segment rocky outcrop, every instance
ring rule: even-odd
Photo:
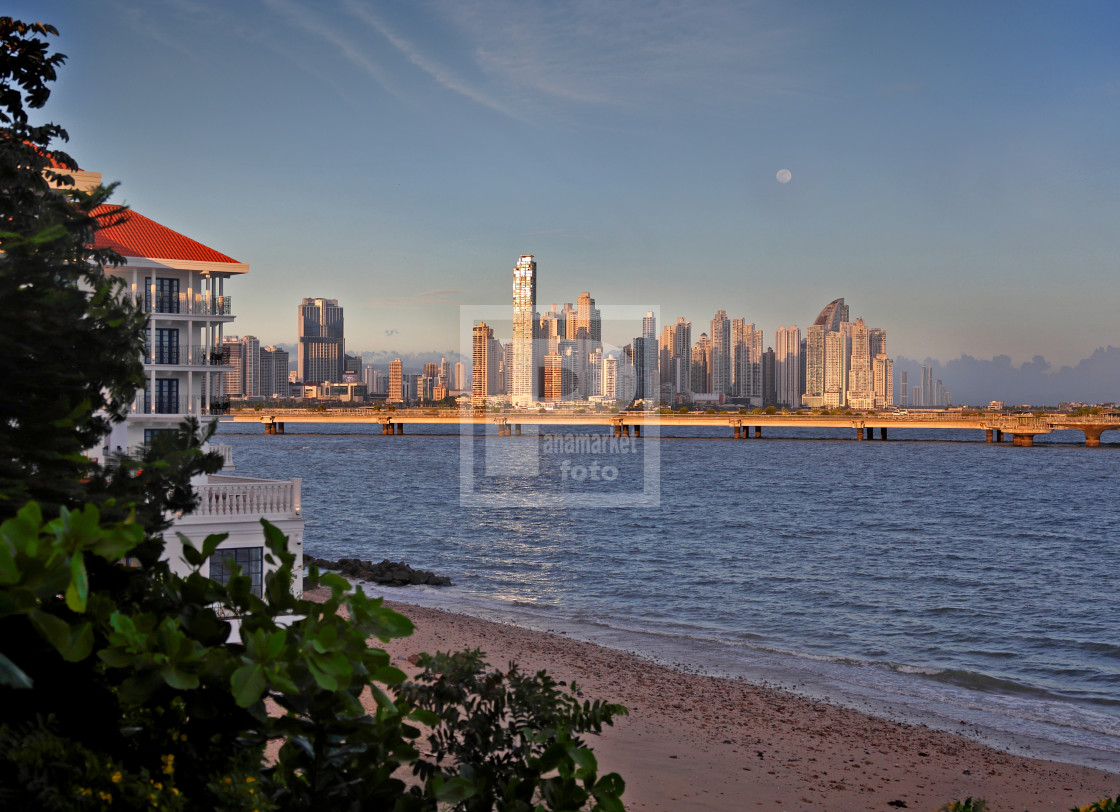
[[[439,576],[429,571],[414,569],[404,562],[392,562],[386,559],[377,564],[359,559],[344,558],[334,562],[328,560],[315,558],[306,558],[304,563],[308,566],[314,564],[321,570],[330,570],[338,572],[345,577],[355,580],[361,580],[387,586],[429,585],[436,586],[452,586],[451,578],[444,576]]]

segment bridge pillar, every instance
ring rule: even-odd
[[[514,429],[515,429],[515,433],[518,437],[522,435],[522,428],[521,424],[515,424]]]
[[[999,429],[994,429],[995,437],[995,443],[1001,443],[1004,441],[1003,436],[1003,431]]]
[[[874,440],[874,429],[871,427],[866,427],[866,439],[870,440]]]
[[[397,435],[404,435],[404,423],[395,423],[395,431]]]
[[[625,436],[630,438],[631,434],[631,427],[628,425],[622,426]]]
[[[272,435],[275,430],[275,426],[273,422],[269,422],[264,424],[265,434],[268,435]]]
[[[990,428],[985,430],[985,443],[993,443],[993,429]]]
[[[754,431],[754,438],[762,438],[762,426],[755,426]]]
[[[1086,447],[1091,447],[1095,448],[1100,446],[1100,438],[1104,428],[1098,427],[1083,427],[1083,431],[1085,435],[1085,441]]]
[[[622,435],[622,428],[623,428],[621,424],[615,424],[614,429],[614,436],[619,439]]]
[[[276,425],[276,429],[278,434],[285,434],[285,424],[282,422],[277,422]]]
[[[1022,447],[1032,447],[1034,434],[1013,434],[1013,444]]]
[[[641,425],[634,425],[634,434],[635,438],[641,438]]]
[[[733,435],[734,439],[741,439],[743,434],[741,425],[735,425],[733,428]]]
[[[862,442],[865,438],[865,433],[863,427],[857,427],[856,430],[857,440]]]
[[[880,427],[880,440],[887,440],[888,437],[887,432],[887,427]]]

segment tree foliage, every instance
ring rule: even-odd
[[[141,385],[144,315],[102,269],[121,259],[90,247],[100,220],[92,212],[112,191],[77,192],[70,179],[75,162],[50,144],[67,136],[57,125],[32,126],[26,111],[43,106],[63,55],[51,54],[43,37],[58,33],[52,26],[0,18],[0,249],[0,372],[9,388],[0,403],[0,808],[59,810],[85,809],[250,810],[619,809],[623,782],[615,775],[599,776],[594,757],[580,739],[625,711],[618,705],[580,702],[545,675],[490,672],[478,652],[433,657],[416,683],[408,683],[383,649],[369,643],[409,635],[412,623],[333,574],[310,573],[309,588],[323,584],[330,595],[320,603],[293,597],[294,559],[281,532],[262,521],[269,566],[262,596],[236,571],[224,585],[201,575],[224,535],[209,536],[198,550],[183,537],[188,576],[177,576],[161,558],[169,517],[194,508],[191,476],[220,468],[221,456],[202,452],[208,433],[187,421],[176,435],[153,442],[138,461],[118,455],[102,464],[86,459]],[[238,618],[240,642],[232,641],[230,618]],[[421,740],[434,756],[421,757]]]

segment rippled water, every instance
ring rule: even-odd
[[[452,589],[410,588],[391,597],[557,631],[713,673],[767,681],[889,716],[970,733],[1001,747],[1120,770],[1120,604],[1115,596],[1120,567],[1120,443],[1086,450],[1072,433],[1029,449],[980,443],[980,432],[892,432],[891,441],[854,442],[849,432],[821,432],[817,439],[769,429],[765,439],[732,441],[714,430],[675,429],[658,443],[659,505],[638,506],[647,440],[635,442],[636,455],[541,454],[545,440],[529,436],[500,439],[507,448],[540,461],[537,477],[487,475],[484,462],[493,439],[472,439],[474,488],[489,496],[612,494],[627,507],[540,506],[536,507],[460,507],[460,436],[416,429],[401,437],[383,437],[368,426],[300,426],[290,423],[288,435],[266,437],[258,426],[224,424],[218,439],[233,446],[238,475],[302,478],[308,554],[400,560],[453,577]],[[613,482],[572,479],[573,467],[597,460],[621,469]]]

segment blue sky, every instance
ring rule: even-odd
[[[658,303],[664,320],[686,315],[697,338],[718,308],[756,322],[771,345],[778,325],[808,325],[826,302],[844,295],[855,315],[888,330],[888,351],[913,358],[1010,355],[1017,364],[1040,354],[1056,365],[1075,363],[1099,346],[1120,345],[1117,324],[1120,233],[1120,6],[1114,3],[680,2],[374,2],[370,0],[117,0],[17,3],[7,14],[55,23],[68,60],[44,116],[70,130],[70,152],[82,166],[121,182],[118,201],[251,265],[250,275],[233,283],[237,331],[270,342],[294,341],[296,304],[304,295],[337,298],[346,310],[348,349],[438,353],[457,347],[458,305],[509,302],[511,270],[521,252],[537,255],[541,309],[589,290],[600,304]]]

